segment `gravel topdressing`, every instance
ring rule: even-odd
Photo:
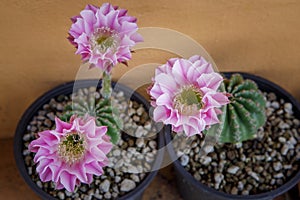
[[[81,184],[73,194],[65,190],[55,190],[55,186],[53,182],[41,182],[38,175],[35,170],[36,166],[33,161],[34,154],[29,152],[28,148],[28,144],[37,137],[37,133],[41,131],[54,128],[55,122],[54,123],[55,116],[61,116],[65,106],[71,104],[74,97],[80,95],[86,95],[93,91],[96,98],[100,98],[100,93],[93,88],[80,89],[77,93],[67,96],[61,95],[52,99],[39,110],[28,125],[23,137],[24,144],[23,149],[23,156],[28,173],[37,185],[57,199],[82,199],[86,200],[91,199],[114,199],[123,196],[136,188],[145,178],[151,169],[157,153],[157,142],[156,129],[152,123],[147,112],[142,104],[127,99],[122,91],[117,93],[113,93],[113,97],[112,104],[119,109],[120,117],[123,122],[123,129],[121,137],[118,144],[114,146],[112,150],[108,155],[110,162],[109,166],[104,168],[104,174],[99,177],[94,176],[94,180],[90,185]]]
[[[256,138],[245,142],[234,144],[224,143],[226,144],[217,144],[213,146],[207,146],[204,150],[208,155],[199,156],[200,149],[203,143],[203,139],[199,136],[195,136],[189,139],[190,148],[183,147],[182,141],[186,141],[183,136],[182,140],[174,140],[173,144],[181,165],[197,180],[210,187],[226,193],[244,195],[263,193],[277,188],[292,178],[299,169],[300,153],[300,122],[293,114],[292,104],[276,97],[275,93],[264,93],[267,100],[266,113],[268,118],[266,124],[258,130]]]

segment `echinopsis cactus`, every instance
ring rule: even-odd
[[[111,104],[111,100],[109,99],[102,98],[99,96],[95,95],[95,88],[92,87],[88,89],[79,90],[77,96],[73,96],[72,101],[72,105],[68,105],[65,109],[65,113],[62,120],[68,121],[71,116],[75,114],[79,116],[85,116],[87,113],[89,117],[90,116],[95,117],[98,126],[107,126],[107,135],[109,135],[112,143],[116,144],[118,141],[120,136],[119,132],[122,126],[122,124],[118,116],[118,111],[113,108]]]
[[[263,95],[258,88],[255,82],[248,80],[244,80],[240,74],[233,74],[230,79],[224,81],[225,90],[229,96],[230,103],[224,106],[223,111],[223,117],[222,130],[220,134],[219,141],[224,143],[227,142],[241,142],[250,139],[254,138],[255,135],[260,127],[264,125],[265,121],[266,121],[265,110],[266,101]]]

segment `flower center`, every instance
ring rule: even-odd
[[[112,51],[116,52],[118,45],[119,47],[120,39],[117,33],[113,30],[107,27],[101,27],[103,28],[98,28],[92,35],[90,39],[91,46],[93,50],[97,50],[101,52],[101,53],[105,53],[108,49],[112,49]]]
[[[71,132],[64,137],[59,144],[58,149],[58,153],[61,158],[67,163],[71,165],[72,164],[82,159],[85,153],[86,148],[86,143],[84,137],[81,133],[75,132]]]
[[[174,102],[174,106],[181,114],[186,115],[192,115],[197,114],[200,109],[204,107],[204,103],[202,101],[202,94],[195,86],[191,85],[192,86],[184,86],[181,90],[176,96],[175,94]]]

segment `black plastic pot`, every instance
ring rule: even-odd
[[[176,160],[176,155],[172,145],[167,145],[171,142],[170,128],[169,126],[165,135],[166,143],[169,154],[173,161],[175,160],[173,164],[175,170],[176,176],[177,186],[182,197],[186,200],[242,200],[270,200],[288,191],[300,181],[300,169],[296,175],[287,182],[281,186],[274,190],[268,192],[255,195],[237,195],[227,194],[223,192],[218,191],[205,185],[198,181],[187,171],[182,166],[178,160]],[[282,99],[293,104],[293,111],[295,116],[300,120],[300,104],[287,92],[283,89],[277,85],[265,79],[251,74],[239,72],[225,72],[224,74],[227,78],[232,74],[236,73],[240,73],[245,79],[250,79],[256,82],[261,91],[268,92],[272,92],[276,94],[278,99]]]
[[[25,112],[19,122],[15,133],[14,144],[14,154],[16,163],[20,173],[23,178],[33,191],[37,194],[43,199],[55,199],[54,197],[47,193],[36,185],[30,177],[27,171],[22,153],[23,151],[23,136],[25,132],[27,126],[32,119],[37,113],[39,109],[41,109],[43,105],[49,102],[51,98],[56,97],[60,95],[68,95],[80,88],[85,88],[90,86],[94,86],[101,87],[101,81],[95,80],[78,80],[80,81],[66,83],[55,88],[47,92],[35,101]],[[157,173],[157,172],[160,167],[163,157],[163,151],[159,151],[152,166],[152,170],[153,169],[135,189],[127,194],[119,198],[121,200],[136,200],[141,199],[144,191],[153,179]],[[143,104],[144,108],[149,112],[150,105],[148,101],[143,97],[129,88],[121,84],[113,82],[112,85],[114,92],[123,91],[125,96],[130,99],[139,103]],[[158,150],[164,146],[164,139],[163,134],[164,130],[162,130],[157,134]]]

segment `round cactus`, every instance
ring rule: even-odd
[[[85,89],[78,91],[76,96],[73,95],[72,101],[72,105],[66,106],[64,115],[62,120],[69,120],[70,117],[75,114],[80,116],[84,116],[87,114],[96,118],[97,126],[107,126],[107,133],[111,138],[112,143],[116,144],[118,141],[120,136],[119,132],[122,126],[121,120],[119,119],[117,110],[112,107],[110,99],[105,99],[98,96],[98,98],[94,91],[96,89],[90,88],[89,90]]]
[[[227,92],[229,97],[230,103],[225,106],[226,112],[224,112],[225,116],[223,120],[222,133],[221,131],[219,141],[222,142],[241,142],[253,138],[257,132],[258,128],[264,125],[266,118],[265,111],[266,101],[263,95],[258,88],[255,82],[251,80],[244,80],[240,74],[233,74],[230,79],[224,80],[225,91]]]

